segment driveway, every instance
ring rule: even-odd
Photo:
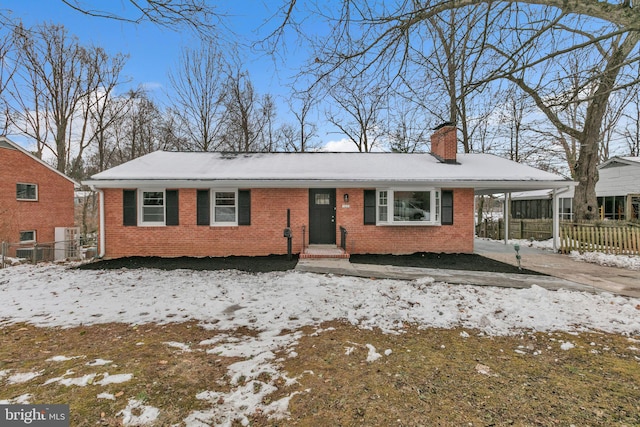
[[[603,266],[574,260],[570,256],[521,245],[520,251],[522,267],[531,270],[616,294],[634,297],[640,297],[640,272],[620,268]],[[502,242],[492,241],[476,238],[474,252],[485,257],[517,266],[516,254],[513,245],[506,245]]]

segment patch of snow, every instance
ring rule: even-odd
[[[102,392],[104,393],[100,393],[95,397],[98,399],[116,400],[115,395],[114,395],[110,393]]]
[[[569,256],[576,260],[585,262],[598,264],[598,265],[615,267],[627,269],[629,270],[640,271],[640,256],[626,255],[618,255],[595,252],[587,252],[581,253],[576,251],[572,251]]]
[[[393,351],[391,349],[387,349],[384,351],[384,355],[386,356],[390,356],[391,355]]]
[[[345,347],[345,355],[349,356],[350,355],[355,351],[355,347],[353,346],[348,346],[350,347]]]
[[[95,383],[95,384],[104,386],[110,384],[122,383],[130,380],[133,378],[133,374],[123,374],[109,375],[108,373],[104,373],[103,378]]]
[[[40,371],[36,372],[32,372],[18,373],[12,375],[7,378],[7,382],[10,384],[17,384],[27,382],[37,377],[42,375],[44,371]]]
[[[46,359],[46,361],[55,362],[60,362],[67,361],[83,357],[85,356],[70,356],[72,357],[61,355],[57,355],[59,356],[54,356],[50,358]]]
[[[571,349],[575,348],[575,345],[573,343],[569,342],[563,342],[560,347],[561,349],[566,351]]]
[[[160,412],[159,409],[151,406],[145,405],[141,401],[134,399],[130,399],[126,408],[119,412],[118,412],[117,416],[122,416],[122,424],[125,426],[143,426],[153,424],[158,417]],[[135,412],[138,415],[134,415]]]
[[[92,374],[88,374],[81,377],[71,378],[62,378],[57,381],[60,384],[67,386],[67,387],[72,386],[78,386],[82,387],[87,385],[92,384],[97,374],[93,373]]]
[[[168,347],[176,348],[182,351],[183,352],[190,352],[192,351],[189,345],[183,343],[177,342],[164,342],[164,344],[170,346]]]
[[[21,404],[30,404],[30,400],[32,399],[33,395],[28,393],[16,397],[12,399],[4,400],[0,400],[0,404],[4,405]]]
[[[373,362],[377,360],[383,356],[375,350],[377,349],[372,345],[370,344],[365,344],[368,349],[368,353],[366,361],[369,362]]]
[[[92,361],[86,363],[87,366],[103,366],[112,363],[112,360],[107,360],[99,358]]]
[[[461,337],[464,338],[469,338],[470,336],[466,331],[462,331],[460,334]]]

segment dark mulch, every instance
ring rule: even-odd
[[[143,268],[154,268],[164,270],[186,269],[195,270],[220,270],[233,269],[252,273],[291,270],[295,268],[298,258],[294,255],[290,261],[287,255],[272,255],[268,256],[244,257],[246,256],[212,257],[197,258],[191,257],[161,258],[157,257],[131,257],[103,260],[81,265],[77,268],[84,269],[115,269],[126,268],[130,269]]]
[[[515,266],[488,258],[482,256],[477,254],[454,254],[421,252],[408,255],[374,254],[363,254],[365,255],[354,254],[350,256],[351,263],[366,264],[391,265],[405,267],[433,268],[472,271],[481,271],[502,273],[545,275],[541,273],[524,269],[520,270]]]
[[[80,269],[120,269],[153,268],[165,270],[185,269],[198,270],[216,270],[233,269],[252,273],[278,271],[285,271],[294,269],[299,258],[294,255],[290,261],[286,255],[271,255],[267,256],[246,257],[241,256],[196,258],[190,257],[167,258],[153,257],[131,257],[97,261],[79,266]],[[388,265],[412,267],[450,269],[507,273],[541,274],[528,270],[520,270],[514,266],[473,254],[416,253],[409,255],[376,255],[372,254],[352,255],[350,259],[351,263]]]

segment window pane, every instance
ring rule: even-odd
[[[430,208],[430,202],[431,192],[421,192],[399,191],[393,193],[394,203],[394,221],[431,221]]]
[[[326,194],[323,193],[319,194],[315,194],[315,204],[318,205],[329,205],[330,203],[330,194]]]
[[[31,230],[29,231],[21,231],[20,234],[20,241],[22,242],[35,241],[35,231]]]
[[[37,186],[34,184],[29,184],[17,183],[16,186],[16,195],[17,199],[28,200],[36,200],[37,196]]]
[[[215,207],[215,222],[235,222],[235,207],[231,206],[232,207]]]
[[[143,192],[142,221],[145,222],[151,222],[164,223],[164,192]]]
[[[388,219],[387,211],[388,207],[387,196],[388,198],[387,191],[380,191],[379,193],[378,210],[378,220],[381,222],[386,222]]]
[[[235,223],[236,219],[236,192],[215,192],[214,222],[226,222]]]

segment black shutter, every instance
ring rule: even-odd
[[[250,190],[238,190],[238,225],[251,225],[251,203]]]
[[[136,194],[137,194],[136,190],[123,190],[123,226],[137,226],[137,217]]]
[[[364,190],[364,225],[376,225],[376,190]]]
[[[168,226],[175,226],[179,225],[179,205],[178,190],[166,190],[166,219],[165,224]]]
[[[197,190],[197,225],[210,225],[210,194],[209,190]]]
[[[441,225],[453,225],[453,191],[448,190],[446,191],[442,191],[441,210]]]

